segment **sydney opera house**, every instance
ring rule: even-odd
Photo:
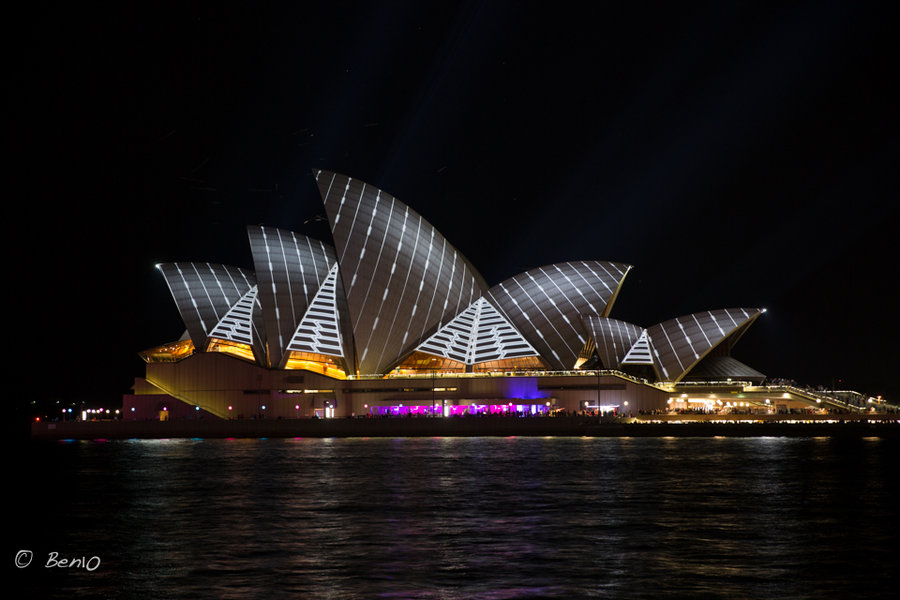
[[[801,398],[768,396],[761,373],[731,357],[732,348],[764,310],[759,308],[714,308],[645,327],[612,318],[614,304],[631,266],[602,260],[577,260],[537,267],[489,287],[469,261],[423,217],[391,195],[364,182],[332,172],[315,172],[335,246],[286,230],[262,226],[247,228],[254,269],[204,262],[177,262],[158,265],[187,330],[181,339],[141,352],[147,371],[124,401],[125,418],[142,419],[203,417],[229,419],[417,415],[440,416],[509,413],[529,415],[580,412],[636,413],[681,408],[772,410]]]

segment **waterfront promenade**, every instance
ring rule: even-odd
[[[854,436],[900,437],[900,414],[794,415],[686,415],[668,414],[629,418],[603,418],[579,416],[531,417],[483,416],[443,418],[361,418],[254,420],[232,420],[196,419],[165,421],[122,421],[40,422],[32,424],[31,437],[37,440],[90,439],[236,438],[287,437],[461,437],[484,436],[586,436],[595,437],[692,436],[789,436],[793,437]]]

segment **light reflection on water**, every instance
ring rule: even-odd
[[[479,438],[295,439],[174,440],[32,444],[21,473],[31,481],[19,510],[32,525],[14,534],[16,547],[32,547],[38,558],[53,550],[67,555],[100,555],[103,565],[94,573],[32,567],[11,574],[28,595],[63,598],[86,594],[120,598],[238,598],[276,596],[315,598],[379,598],[766,597],[795,598],[888,596],[898,540],[891,528],[899,498],[895,440],[866,439],[726,438]]]

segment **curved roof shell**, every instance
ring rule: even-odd
[[[237,267],[203,262],[178,262],[159,264],[158,268],[164,277],[194,346],[201,351],[206,348],[210,336],[250,345],[258,363],[263,364],[265,343],[264,330],[257,293],[257,282],[254,273]]]
[[[483,294],[486,286],[474,267],[422,216],[392,196],[362,181],[328,171],[316,171],[315,175],[332,231],[355,340],[359,373],[387,373],[434,332],[462,312]]]
[[[488,293],[489,300],[502,311],[553,369],[564,370],[574,368],[587,337],[581,322],[582,315],[600,317],[608,314],[622,281],[631,267],[625,264],[603,261],[579,261],[553,264],[530,270],[515,276],[491,288]]]
[[[417,350],[457,361],[469,365],[511,358],[538,356],[537,352],[499,311],[482,296],[418,347]]]
[[[336,247],[287,230],[260,226],[247,228],[256,272],[213,263],[182,262],[159,265],[196,350],[207,351],[211,338],[251,345],[256,363],[271,368],[284,368],[292,351],[340,357],[346,374],[387,374],[416,350],[468,365],[538,356],[548,369],[567,370],[578,366],[579,354],[595,352],[605,367],[617,369],[625,365],[651,365],[659,380],[679,381],[697,367],[697,374],[728,361],[712,361],[700,366],[705,357],[727,356],[729,350],[763,310],[752,308],[734,308],[688,314],[647,329],[607,317],[631,266],[609,261],[576,261],[552,264],[523,272],[489,289],[471,263],[417,212],[385,192],[362,181],[328,171],[316,171],[316,177]]]
[[[714,348],[725,342],[730,348],[763,311],[756,308],[730,308],[700,312],[678,317],[648,328],[648,332],[654,352],[654,359],[657,363],[662,378],[669,381],[679,381]]]
[[[345,319],[340,327],[341,308],[345,305],[343,291],[337,272],[337,259],[333,248],[319,241],[291,231],[271,227],[251,226],[247,230],[259,285],[259,293],[268,341],[268,362],[271,367],[283,367],[291,350],[314,352],[343,358],[352,356],[352,341]],[[346,359],[345,369],[350,373],[353,365]]]
[[[686,374],[685,380],[700,380],[723,381],[728,379],[755,382],[762,382],[765,378],[764,374],[730,356],[720,356],[708,355]]]
[[[643,328],[634,324],[606,317],[592,316],[583,316],[583,322],[587,331],[594,341],[596,352],[604,368],[609,369],[619,369],[629,351],[641,336]]]

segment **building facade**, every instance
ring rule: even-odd
[[[631,266],[612,261],[580,260],[537,267],[489,287],[476,269],[432,224],[393,196],[362,181],[328,171],[314,171],[333,237],[334,246],[292,231],[262,226],[247,227],[254,269],[208,263],[180,262],[158,265],[187,330],[181,339],[141,352],[147,372],[125,399],[125,418],[163,418],[174,409],[207,418],[279,418],[506,413],[523,415],[607,411],[623,414],[656,411],[688,397],[679,389],[701,390],[705,403],[745,393],[765,376],[731,357],[731,348],[765,310],[756,308],[729,308],[704,311],[645,327],[611,318],[612,308]]]

